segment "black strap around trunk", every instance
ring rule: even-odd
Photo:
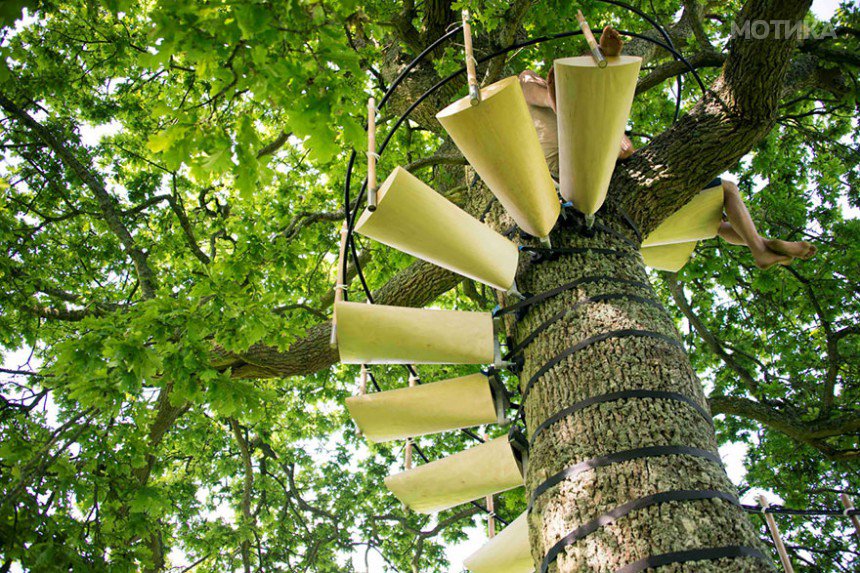
[[[528,511],[532,510],[535,500],[548,490],[566,479],[588,470],[594,469],[632,460],[673,455],[682,455],[701,458],[722,466],[721,458],[716,454],[707,450],[693,447],[672,445],[673,446],[650,446],[617,452],[589,459],[566,468],[552,476],[536,487],[530,496],[528,504]]]
[[[726,558],[755,558],[769,563],[770,559],[756,548],[743,546],[726,546],[722,547],[699,549],[667,553],[646,558],[627,565],[616,570],[615,573],[637,573],[650,568],[656,568],[671,564],[710,560],[716,560]]]
[[[620,330],[612,331],[602,333],[581,341],[575,345],[564,350],[558,355],[543,365],[528,381],[522,393],[521,403],[525,404],[526,399],[532,387],[539,379],[563,360],[581,350],[599,342],[615,338],[623,338],[636,337],[649,338],[661,341],[677,347],[683,350],[683,344],[675,338],[661,333],[650,331],[634,329],[624,329]]]
[[[583,409],[596,404],[611,402],[626,399],[642,399],[646,398],[668,400],[683,403],[691,407],[706,421],[713,426],[713,420],[706,410],[693,399],[680,393],[645,389],[633,389],[614,392],[591,397],[576,403],[551,416],[535,428],[530,437],[529,446],[533,445],[536,439],[541,433],[552,425],[564,418]]]
[[[643,236],[637,224],[633,221],[632,217],[628,214],[626,210],[619,206],[617,209],[622,218],[625,222],[631,229],[634,233],[640,243],[642,242]]]
[[[639,498],[614,508],[600,516],[575,529],[552,546],[547,553],[540,566],[540,573],[546,573],[549,567],[553,563],[566,547],[596,531],[601,527],[611,524],[617,520],[635,511],[659,504],[676,501],[692,501],[712,499],[721,499],[739,507],[740,503],[737,497],[730,493],[713,490],[676,490],[654,494]]]
[[[589,297],[577,302],[573,305],[560,311],[539,325],[527,336],[522,341],[512,348],[505,354],[504,359],[507,360],[517,355],[524,350],[543,332],[566,315],[580,307],[590,304],[615,300],[628,300],[639,303],[649,305],[662,310],[664,307],[660,302],[654,299],[623,293],[612,293]]]
[[[562,293],[586,284],[590,284],[602,282],[632,286],[651,290],[651,285],[643,282],[603,275],[594,275],[581,278],[554,288],[536,295],[531,296],[514,304],[502,308],[498,308],[493,311],[493,316],[498,317],[517,312]]]

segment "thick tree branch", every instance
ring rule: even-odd
[[[435,155],[419,159],[404,166],[404,169],[410,172],[413,172],[426,167],[441,165],[467,165],[468,163],[462,155],[439,155]]]
[[[61,159],[65,166],[77,176],[93,193],[108,227],[120,241],[133,262],[140,281],[144,298],[154,298],[157,285],[156,276],[147,261],[147,255],[135,242],[131,234],[120,218],[118,204],[115,198],[111,196],[98,176],[81,162],[76,155],[47,128],[39,123],[23,109],[17,105],[4,93],[0,91],[0,107],[28,128]]]
[[[339,360],[337,350],[329,347],[331,325],[327,322],[310,327],[303,337],[296,341],[285,352],[264,344],[256,344],[240,356],[216,350],[213,360],[214,366],[223,369],[232,368],[233,378],[264,378],[306,375],[328,368]],[[374,298],[378,303],[397,306],[421,307],[455,287],[463,278],[429,263],[418,261],[402,271],[374,293]]]
[[[423,50],[424,45],[419,32],[414,26],[413,21],[416,16],[415,6],[413,0],[404,0],[402,9],[395,17],[393,23],[396,31],[402,43],[410,48],[416,54]]]
[[[738,416],[759,422],[769,428],[783,433],[822,452],[827,457],[833,459],[843,459],[856,457],[856,450],[841,450],[824,441],[828,438],[851,434],[860,431],[860,413],[845,414],[825,420],[805,421],[798,415],[786,409],[778,408],[742,397],[717,395],[709,397],[709,404],[713,415],[725,414]]]
[[[637,82],[636,93],[637,95],[649,90],[669,79],[689,71],[689,68],[683,62],[672,60],[672,61],[659,65],[646,76]],[[699,69],[709,67],[717,67],[722,65],[725,61],[725,56],[717,51],[702,51],[687,59],[694,69]]]
[[[148,437],[148,443],[150,451],[146,459],[147,463],[143,466],[132,470],[132,474],[141,486],[146,484],[157,459],[154,453],[167,433],[179,417],[191,407],[188,402],[178,405],[172,404],[171,400],[172,384],[168,384],[160,390],[157,400],[157,408],[155,417],[149,428]]]
[[[671,128],[653,139],[649,145],[635,154],[615,171],[610,190],[610,202],[616,202],[630,214],[645,235],[686,203],[712,178],[733,165],[770,131],[776,120],[781,91],[796,43],[795,39],[776,38],[758,39],[732,37],[723,71],[708,94],[690,112]],[[812,0],[749,0],[739,16],[739,22],[761,20],[801,20],[808,10]]]
[[[452,9],[452,0],[424,0],[423,5],[423,24],[422,37],[424,45],[426,45],[445,33],[448,27],[453,23],[459,21],[459,19]]]
[[[497,34],[494,43],[494,48],[500,48],[507,47],[513,44],[516,38],[517,34],[521,29],[522,23],[529,9],[533,4],[533,0],[514,0],[510,5],[504,16],[501,28]],[[487,68],[485,74],[485,83],[491,83],[496,81],[501,78],[506,61],[506,57],[500,56],[488,62]]]
[[[683,4],[685,9],[685,13],[694,36],[703,50],[710,51],[714,49],[707,34],[704,29],[703,22],[704,17],[702,4],[697,0],[684,0]]]

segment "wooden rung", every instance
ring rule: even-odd
[[[654,269],[675,272],[679,271],[689,260],[698,242],[695,241],[684,243],[680,243],[647,247],[642,247],[640,252],[646,265]]]
[[[501,390],[493,387],[493,381],[482,373],[410,387],[347,398],[346,404],[351,416],[367,439],[374,442],[385,442],[487,424],[505,422],[506,398]]]
[[[365,210],[355,225],[356,232],[399,250],[505,292],[513,286],[520,255],[515,244],[468,214],[401,167],[397,167],[386,179],[378,190],[378,204],[375,211]]]
[[[369,374],[368,369],[366,365],[362,364],[360,371],[360,375],[359,396],[365,396],[367,393],[367,385]]]
[[[485,498],[488,513],[487,520],[488,534],[488,538],[492,539],[496,534],[495,509],[495,502],[494,495],[490,495]]]
[[[605,57],[601,49],[597,40],[591,30],[581,10],[577,10],[577,18],[584,36],[590,48],[592,57],[599,68],[604,68],[608,65]]]
[[[367,175],[367,194],[368,202],[367,209],[371,211],[375,210],[377,205],[377,186],[376,163],[377,158],[376,149],[376,109],[375,98],[371,97],[368,101],[368,106],[367,110],[368,118],[368,130],[367,128],[368,140],[367,163],[368,164]]]
[[[717,236],[723,212],[724,196],[721,180],[717,180],[714,184],[693,197],[690,201],[666,219],[642,241],[642,246],[647,247],[683,243],[707,239]]]
[[[495,340],[492,315],[486,312],[471,312],[444,310],[428,310],[344,301],[336,304],[335,312],[338,318],[337,339],[341,362],[348,364],[491,364],[494,360],[494,346]]]
[[[558,119],[560,193],[585,215],[593,215],[603,204],[620,149],[622,138],[631,109],[642,58],[629,56],[619,56],[607,60],[607,68],[600,69],[591,56],[555,59],[554,70]]]
[[[336,280],[334,290],[334,295],[335,309],[332,320],[332,328],[330,338],[330,348],[336,348],[337,344],[337,303],[343,301],[344,296],[343,292],[346,287],[344,270],[348,232],[347,224],[344,221],[341,231],[338,262],[337,260]]]
[[[536,131],[517,77],[513,76],[499,81],[481,90],[481,105],[472,106],[469,97],[462,98],[440,111],[436,117],[472,166],[522,230],[537,237],[546,237],[552,229],[560,213],[560,206]]]
[[[465,58],[470,101],[471,105],[478,105],[481,101],[481,94],[477,78],[476,67],[476,60],[474,56],[471,29],[471,22],[469,10],[465,9],[462,12],[462,20],[464,39],[464,54]]]
[[[764,515],[782,565],[786,573],[794,573],[793,567],[790,561],[787,551],[783,542],[773,514],[764,512]],[[769,503],[767,499],[764,495],[758,495],[758,501],[763,510],[769,509]]]
[[[530,573],[534,571],[534,564],[532,559],[529,541],[527,513],[524,512],[503,530],[466,559],[464,564],[467,569],[474,573]]]
[[[445,458],[421,465],[411,470],[390,476],[385,479],[385,484],[406,506],[419,513],[433,513],[523,485],[523,464],[520,453],[509,441],[507,436],[503,436]]]

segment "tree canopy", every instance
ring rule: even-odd
[[[476,507],[462,506],[433,518],[408,512],[382,487],[382,479],[402,459],[402,444],[367,446],[344,410],[343,399],[355,392],[357,368],[341,365],[327,345],[347,160],[352,148],[364,152],[366,98],[381,95],[405,64],[455,23],[461,3],[316,1],[15,0],[0,6],[0,348],[23,359],[0,370],[0,570],[180,570],[349,571],[369,553],[391,571],[447,570],[445,545],[465,539],[483,519]],[[691,263],[677,274],[655,273],[654,280],[681,328],[696,370],[705,378],[721,441],[748,444],[743,490],[754,487],[776,492],[789,507],[839,507],[838,492],[860,496],[860,282],[860,153],[856,112],[860,63],[860,8],[846,1],[828,24],[833,34],[811,34],[795,48],[772,127],[732,169],[762,234],[816,244],[816,258],[765,271],[756,270],[748,251],[713,239],[700,245]],[[575,29],[577,7],[593,23],[653,34],[640,17],[606,2],[473,2],[478,55],[527,39]],[[487,310],[496,303],[491,291],[367,240],[360,245],[365,279],[388,304]],[[402,164],[461,206],[473,202],[471,182],[432,113],[466,89],[457,82],[415,112],[380,160],[381,173]],[[656,0],[635,3],[662,23],[709,87],[720,76],[736,18],[746,3]],[[630,124],[634,143],[643,148],[673,124],[678,67],[669,53],[634,40],[628,47],[646,58]],[[780,518],[799,571],[850,571],[860,560],[847,521]],[[455,38],[409,77],[380,118],[381,133],[431,84],[462,66],[461,47]],[[490,81],[530,68],[545,74],[554,58],[583,51],[583,41],[573,37],[515,51],[478,69]],[[430,458],[461,450],[465,439],[455,432],[418,441]],[[405,386],[405,369],[391,367],[373,371],[383,389]],[[495,511],[510,520],[525,507],[521,495],[501,495]],[[682,113],[691,109],[702,93],[688,74],[682,85]],[[464,367],[422,367],[428,381],[468,373]],[[814,31],[825,25],[810,14],[806,21]]]

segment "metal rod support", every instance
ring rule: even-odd
[[[335,312],[333,313],[331,334],[330,337],[330,348],[337,348],[337,323],[336,304],[344,299],[344,291],[346,287],[344,270],[345,266],[346,249],[348,236],[348,228],[346,222],[344,222],[341,229],[341,233],[337,271],[337,276],[334,291]]]

